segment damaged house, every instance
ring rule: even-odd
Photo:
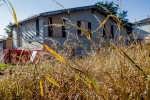
[[[90,31],[95,30],[97,29],[100,24],[109,14],[102,8],[96,5],[91,5],[93,6],[86,6],[74,8],[66,9],[41,13],[34,16],[28,18],[19,22],[19,24],[17,27],[14,23],[11,27],[12,27],[13,47],[14,49],[21,48],[28,48],[33,49],[44,48],[37,41],[44,43],[50,46],[52,45],[52,41],[46,38],[57,40],[60,44],[64,44],[65,40],[66,41],[69,34],[73,34],[78,39],[73,39],[68,43],[74,42],[78,43],[79,42],[86,46],[90,48],[91,44],[92,45],[85,35],[81,35],[82,31],[74,27],[75,23],[78,27],[81,27]],[[96,37],[100,37],[109,42],[109,41],[113,41],[118,38],[117,37],[121,35],[126,36],[128,35],[128,31],[131,27],[130,25],[126,24],[125,23],[124,29],[120,32],[118,29],[117,23],[113,18],[109,18],[105,24],[103,28],[92,34],[90,34],[91,38],[95,43],[99,42],[99,38]],[[57,27],[49,24],[57,24],[61,27]],[[67,27],[63,26],[66,25]],[[72,27],[71,25],[72,22]]]

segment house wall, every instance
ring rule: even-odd
[[[132,31],[136,34],[139,34],[140,38],[142,39],[149,34],[150,34],[150,24],[146,23],[140,23],[142,24],[133,25],[133,30],[135,31]]]
[[[67,23],[69,23],[71,27],[66,29],[67,33],[67,37],[69,33],[70,33],[77,37],[77,39],[67,40],[67,38],[59,37],[49,37],[59,42],[61,45],[66,41],[72,45],[71,43],[76,43],[78,44],[79,42],[88,47],[88,50],[91,46],[91,42],[84,36],[80,37],[78,37],[77,33],[77,29],[76,29],[70,24],[77,23],[77,21],[81,21],[85,20],[86,21],[91,22],[91,30],[96,30],[100,24],[94,16],[95,15],[101,22],[106,18],[106,16],[99,12],[95,10],[94,13],[94,15],[92,14],[92,10],[81,10],[83,11],[79,11],[73,12],[71,13],[71,17],[70,15],[66,13],[55,15],[50,16],[46,17],[40,17],[39,20],[39,36],[36,36],[36,19],[34,19],[24,22],[20,25],[19,26],[19,32],[17,26],[13,27],[13,48],[23,47],[24,48],[34,48],[34,49],[38,48],[42,48],[42,46],[38,43],[35,41],[43,42],[50,46],[52,45],[53,41],[46,39],[47,37],[48,39],[48,25],[47,27],[49,21],[48,17],[66,18],[67,19],[71,21],[72,22],[67,21]],[[127,35],[127,30],[124,28],[121,32],[117,31],[117,29],[116,22],[111,19],[107,19],[109,20],[105,23],[108,24],[110,24],[114,26],[114,39],[112,41],[118,38],[118,36],[123,35]],[[95,42],[99,42],[99,40],[96,36],[104,37],[102,35],[102,29],[101,29],[97,31],[100,33],[93,33],[91,39]],[[20,35],[20,40],[22,41],[19,45],[19,42],[14,39],[17,39],[19,37]],[[111,39],[104,39],[105,41],[110,42],[110,40]],[[18,33],[20,34],[17,34]]]
[[[118,27],[116,22],[110,18],[109,18],[105,24],[108,24],[113,25],[113,34],[114,32],[113,36],[114,35],[113,39],[108,38],[104,38],[104,39],[107,43],[109,42],[116,41],[114,40],[118,39],[119,36],[123,36],[127,37],[127,28],[125,27],[120,27],[120,29],[119,31],[119,27]],[[98,12],[99,11],[94,11],[94,15],[98,18],[100,22],[104,22],[103,21],[106,17],[106,15],[104,15]],[[98,23],[98,22],[99,21],[95,20],[93,22],[94,26],[93,24],[94,28],[94,30],[102,23]],[[119,45],[121,43],[123,45],[127,45],[127,44],[126,40],[123,40],[118,43]],[[101,33],[102,33],[102,28],[98,31]],[[95,24],[96,23],[98,24]]]
[[[17,28],[17,26],[14,26],[12,29],[12,31],[13,35],[12,33],[13,41],[13,47],[14,49],[18,47],[18,41],[17,40],[18,36],[17,31],[18,33]]]
[[[69,15],[66,13],[58,15],[49,16],[44,18],[44,21],[45,25],[48,25],[48,17],[52,17],[65,18],[69,20],[73,23],[78,23],[75,21],[80,21],[85,20],[89,22],[91,22],[91,30],[96,30],[100,24],[94,16],[95,15],[101,22],[106,18],[106,16],[99,12],[95,10],[94,13],[94,15],[92,14],[92,10],[82,10],[84,11],[79,11],[73,12],[70,14],[74,17],[73,18]],[[122,31],[122,32],[117,31],[117,29],[116,22],[111,19],[107,19],[109,20],[105,23],[108,24],[110,24],[114,26],[114,30],[113,30],[114,35],[114,39],[112,41],[116,39],[117,39],[118,36],[123,35],[127,36],[127,30],[125,27]],[[82,45],[86,45],[89,49],[91,46],[91,42],[85,37],[79,37],[79,40],[84,44]],[[49,37],[54,39],[56,40],[60,43],[63,44],[66,39],[67,38],[57,37]],[[69,28],[68,27],[67,31],[74,34],[75,35],[77,35],[77,29],[76,29],[73,27]],[[44,38],[48,37],[48,27],[46,26],[44,26]],[[98,35],[98,33],[94,33],[91,38],[95,42],[99,42],[99,39],[94,35]],[[44,44],[45,43],[49,45],[51,45],[51,41],[49,40],[44,40]],[[100,33],[99,36],[101,35],[102,38],[102,30],[101,28],[98,32]],[[72,39],[71,42],[75,42],[77,43],[79,42],[75,39]],[[105,39],[105,41],[110,42],[110,39]],[[70,23],[69,21],[68,23]]]
[[[19,42],[14,39],[13,40],[13,46],[14,44],[13,48],[17,48],[20,47],[24,48],[37,49],[42,48],[42,45],[41,45],[35,41],[43,42],[43,18],[39,18],[39,36],[36,36],[36,19],[33,19],[29,21],[23,23],[18,27],[20,27],[19,30],[20,28],[19,32],[16,28],[17,27],[13,28],[13,38],[17,38],[18,34],[17,35],[17,30],[19,34],[20,32],[20,39],[22,42],[21,41],[19,46],[18,43]]]
[[[137,24],[132,26],[133,30],[133,34],[134,33],[132,37],[132,39],[134,39],[137,41],[140,41],[140,43],[150,43],[150,37],[149,39],[150,35],[150,24],[146,23],[139,23]],[[138,40],[135,39],[137,38],[134,38],[134,35],[138,36]]]

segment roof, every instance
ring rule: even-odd
[[[97,5],[91,5],[89,6],[85,6],[73,8],[64,9],[60,10],[52,11],[41,13],[30,17],[24,20],[20,21],[19,20],[19,24],[20,24],[29,20],[38,18],[39,17],[43,17],[47,16],[60,14],[65,13],[67,13],[67,11],[72,12],[85,10],[89,9],[93,9],[98,11],[105,15],[109,15],[109,13],[101,7]],[[126,22],[126,27],[131,27],[131,25],[127,23]],[[12,24],[11,27],[16,25],[17,24]]]
[[[72,8],[59,10],[46,12],[35,15],[27,18],[27,19],[20,21],[19,20],[19,24],[20,24],[29,20],[38,18],[39,17],[43,17],[47,16],[60,14],[65,13],[67,13],[67,11],[72,12],[85,10],[90,9],[95,9],[106,15],[110,14],[104,10],[104,9],[99,6],[95,5],[89,5],[91,6],[87,6]],[[10,26],[14,26],[17,24],[13,24]]]
[[[146,18],[137,22],[133,23],[133,25],[138,24],[146,23],[150,22],[150,18]]]

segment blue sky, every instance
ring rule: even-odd
[[[62,7],[58,5],[54,2],[51,0],[9,0],[14,7],[19,21],[27,18],[33,15],[44,12],[56,10],[63,9]],[[128,11],[128,18],[130,22],[134,22],[140,20],[141,20],[148,17],[148,14],[150,17],[150,8],[149,3],[150,5],[150,0],[118,0],[119,1],[121,1],[122,9]],[[5,26],[7,26],[9,22],[13,22],[14,23],[13,17],[8,9],[6,5],[2,5],[4,6],[0,6],[0,35],[4,35],[4,30]],[[96,3],[96,2],[103,1],[107,1],[105,0],[57,0],[57,2],[58,2],[64,6],[66,8],[78,7],[83,6],[92,5]],[[106,0],[110,2],[112,1],[116,3],[117,3],[117,1],[117,0]],[[3,4],[2,0],[1,2],[0,0],[0,4]]]

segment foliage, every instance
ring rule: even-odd
[[[130,20],[126,19],[128,11],[123,11],[120,15],[119,13],[119,18],[120,18],[124,19],[122,20],[128,22]]]
[[[99,2],[94,5],[98,5],[98,6],[106,8],[111,14],[116,15],[118,14],[118,7],[116,6],[114,6],[113,2],[107,2],[109,1],[103,2],[104,1],[100,2]]]
[[[12,31],[12,27],[9,26],[13,24],[10,22],[9,21],[9,25],[6,25],[8,26],[4,29],[6,34],[9,36],[10,36]]]
[[[0,64],[0,70],[8,65],[1,63]]]
[[[119,5],[118,5],[113,2],[109,2],[107,1],[105,2],[101,1],[103,2],[98,2],[94,5],[97,5],[105,9],[106,10],[110,11],[108,12],[114,15],[119,17],[120,18],[124,20],[122,21],[128,21],[128,19],[126,19],[127,15],[127,12],[129,11],[125,11],[121,12],[123,13],[119,12]]]

